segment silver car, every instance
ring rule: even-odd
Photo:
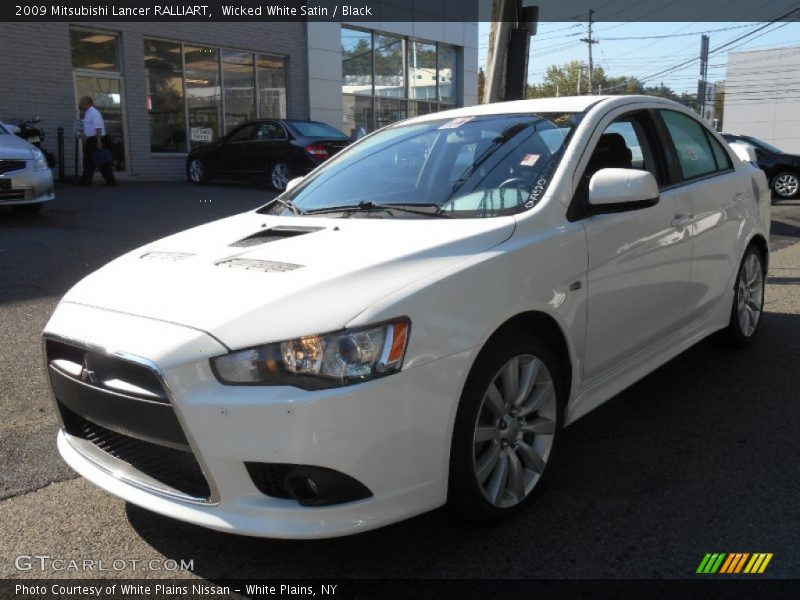
[[[13,134],[7,126],[0,122],[0,206],[13,206],[15,211],[28,214],[38,213],[44,203],[55,199],[53,175],[42,152],[32,144]]]

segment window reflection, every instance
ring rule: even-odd
[[[144,40],[144,53],[146,96],[146,105],[149,119],[151,152],[186,152],[186,134],[183,83],[181,61],[181,47],[180,43],[152,40]]]
[[[229,131],[239,125],[256,117],[254,58],[252,53],[227,50],[223,50],[222,57],[225,109],[225,129]]]

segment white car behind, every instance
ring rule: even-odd
[[[42,208],[43,204],[55,200],[53,175],[42,152],[33,145],[12,133],[9,127],[0,122],[0,206],[12,206],[16,212],[27,214],[35,214]]]

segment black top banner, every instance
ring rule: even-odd
[[[800,4],[795,0],[774,0],[764,3],[746,0],[613,0],[462,0],[257,0],[222,1],[202,0],[156,3],[143,0],[57,0],[53,1],[3,0],[0,4],[0,21],[62,21],[67,22],[162,21],[233,22],[258,21],[287,22],[293,21],[368,22],[430,22],[453,21],[461,22],[516,21],[519,6],[538,6],[538,22],[585,22],[592,8],[594,22],[676,22],[793,21],[800,18]]]

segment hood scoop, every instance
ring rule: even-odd
[[[232,258],[216,263],[219,267],[239,268],[249,270],[259,271],[269,273],[286,272],[301,268],[302,265],[280,262],[256,259],[238,258]]]
[[[196,255],[190,253],[162,251],[150,251],[140,256],[140,259],[161,262],[176,262],[188,259]]]
[[[319,227],[279,226],[259,231],[235,242],[229,245],[231,247],[249,247],[280,240],[310,233],[324,229],[325,228]]]

